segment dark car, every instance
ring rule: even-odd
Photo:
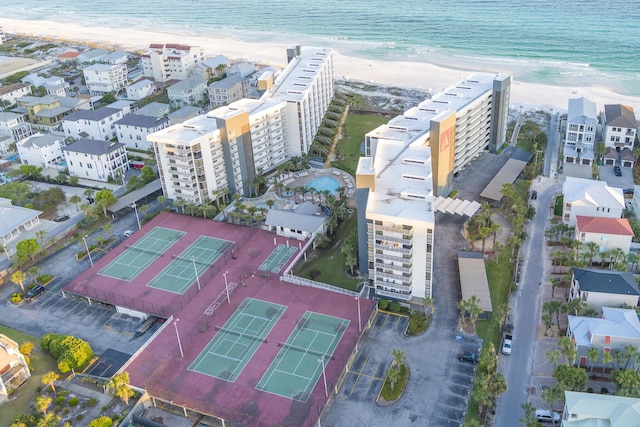
[[[24,297],[25,301],[29,302],[33,300],[36,297],[41,294],[45,291],[44,287],[41,285],[36,285],[28,291],[26,295]]]
[[[533,190],[531,193],[531,199],[536,200],[537,198],[537,191]]]
[[[614,166],[614,174],[617,176],[622,176],[622,172],[620,166],[616,166],[618,165]]]
[[[467,362],[478,363],[479,359],[479,357],[477,353],[470,352],[464,351],[466,352],[462,352],[458,353],[458,358],[460,362]]]

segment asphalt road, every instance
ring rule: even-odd
[[[516,304],[512,305],[511,315],[514,325],[512,352],[511,356],[500,356],[506,359],[504,374],[509,388],[499,399],[494,425],[498,427],[511,427],[518,424],[518,420],[524,417],[524,412],[520,406],[528,401],[528,391],[531,381],[536,333],[542,295],[540,287],[544,252],[544,232],[549,216],[551,203],[553,195],[561,190],[561,184],[553,184],[542,190],[538,190],[538,199],[535,206],[536,213],[528,229],[529,237],[521,249],[520,254],[525,260],[523,267],[523,279],[515,297]]]

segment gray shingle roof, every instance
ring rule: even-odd
[[[90,139],[80,139],[74,143],[63,148],[63,151],[67,152],[66,151],[82,153],[93,155],[101,155],[106,154],[125,146],[121,143],[115,143],[107,141],[103,141]]]
[[[283,227],[290,229],[299,230],[312,233],[317,230],[328,217],[321,215],[312,215],[300,214],[287,210],[270,209],[268,213],[265,222],[268,226]]]
[[[640,296],[640,291],[639,291],[632,272],[623,272],[575,268],[574,267],[573,272],[574,277],[579,283],[581,291],[628,295],[636,295]]]
[[[218,89],[229,89],[245,80],[246,79],[239,74],[235,74],[230,76],[213,83],[208,87]]]
[[[605,109],[606,125],[632,129],[637,129],[638,127],[633,108],[629,106],[618,104],[612,105],[605,105]]]
[[[168,119],[163,117],[148,116],[144,115],[130,114],[115,122],[115,125],[134,126],[144,128],[150,128],[158,126],[164,123],[168,122]]]
[[[95,110],[78,110],[71,113],[66,116],[63,120],[66,121],[71,121],[86,120],[99,121],[117,113],[119,110],[107,107],[102,107]]]
[[[41,148],[55,144],[55,143],[60,141],[64,138],[50,134],[36,134],[29,137],[20,143],[22,147],[28,148],[31,147],[36,146]]]

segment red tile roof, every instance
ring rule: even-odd
[[[70,51],[71,52],[66,52],[62,54],[58,55],[58,58],[63,59],[73,59],[80,55],[80,52],[76,52]]]
[[[588,232],[615,235],[626,235],[633,236],[634,234],[629,222],[626,218],[606,218],[598,217],[576,216],[577,221],[576,225],[578,232]]]

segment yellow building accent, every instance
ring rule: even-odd
[[[456,115],[455,111],[446,111],[431,120],[430,133],[431,152],[433,176],[433,186],[435,195],[447,195],[453,188],[453,176],[455,145]]]

